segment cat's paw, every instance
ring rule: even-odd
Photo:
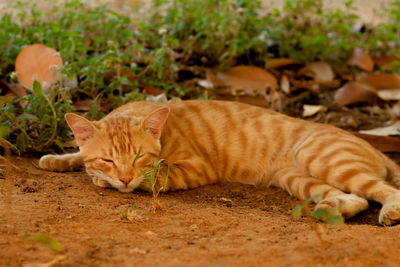
[[[380,212],[379,217],[379,223],[383,225],[392,225],[400,223],[400,192],[389,197],[385,202]]]
[[[365,199],[353,194],[344,194],[336,196],[327,198],[322,200],[315,206],[315,210],[320,209],[326,209],[328,210],[334,207],[337,207],[339,212],[343,217],[348,218],[352,217],[358,213],[368,208],[368,201]]]
[[[92,181],[94,185],[95,184],[97,186],[105,188],[106,187],[112,187],[108,182],[103,180],[96,177],[92,177]]]
[[[64,171],[63,164],[60,164],[60,160],[58,159],[57,155],[44,155],[46,156],[42,156],[39,161],[39,166],[41,169],[53,171]]]
[[[82,164],[80,159],[78,155],[75,153],[76,154],[54,155],[46,155],[41,157],[39,161],[39,167],[42,169],[53,171],[61,172],[68,171],[72,171],[80,168]]]

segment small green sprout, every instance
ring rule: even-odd
[[[309,204],[316,198],[320,197],[322,195],[319,193],[304,201],[304,203],[299,204],[294,207],[292,211],[292,214],[295,219],[299,219],[304,215],[317,219],[332,225],[340,225],[344,223],[344,216],[340,215],[337,207],[333,207],[333,208],[328,210],[320,208],[315,210],[312,212],[310,212]]]
[[[152,170],[150,175],[147,173],[142,169],[140,170],[147,181],[148,180],[150,183],[153,196],[153,206],[154,210],[162,209],[159,201],[158,198],[159,193],[164,189],[166,189],[170,171],[170,166],[168,162],[167,167],[167,171],[164,185],[159,188],[156,188],[158,176],[160,169],[159,170],[160,164],[166,159],[160,159],[154,166]]]
[[[40,234],[35,235],[34,240],[35,242],[44,244],[48,247],[54,251],[60,252],[63,251],[63,246],[56,240],[43,233],[38,233]]]
[[[135,158],[135,162],[141,155],[142,146],[140,146]]]

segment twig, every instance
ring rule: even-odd
[[[39,267],[51,267],[58,263],[66,258],[66,256],[64,255],[60,255],[58,256],[49,262],[42,264],[39,265]]]

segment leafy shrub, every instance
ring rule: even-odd
[[[87,114],[98,119],[112,109],[129,101],[143,99],[142,89],[144,85],[152,85],[162,89],[170,96],[199,97],[202,91],[197,88],[193,90],[181,87],[177,72],[183,66],[226,68],[236,64],[252,64],[263,66],[270,57],[290,57],[305,62],[333,57],[344,60],[355,46],[360,46],[374,53],[399,50],[400,4],[396,1],[383,11],[388,20],[374,27],[367,25],[365,31],[353,31],[357,18],[353,13],[352,1],[345,1],[349,10],[322,10],[323,0],[286,0],[283,10],[273,9],[271,14],[259,15],[260,0],[188,0],[154,1],[149,13],[133,19],[110,10],[105,6],[90,9],[82,0],[69,0],[61,7],[54,6],[51,12],[43,13],[33,4],[30,9],[23,8],[29,3],[16,3],[18,14],[9,13],[0,17],[0,75],[9,82],[13,81],[14,62],[19,52],[24,46],[35,43],[42,43],[59,51],[64,61],[63,73],[66,81],[55,94],[45,95],[37,85],[34,93],[25,98],[29,104],[22,109],[18,104],[20,99],[10,100],[0,96],[0,134],[21,150],[45,151],[56,148],[62,149],[70,145],[71,136],[63,119],[65,112],[74,111],[73,103],[81,99],[93,100],[92,108]],[[132,73],[136,79],[129,78],[127,73]]]

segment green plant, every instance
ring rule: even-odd
[[[61,149],[70,145],[65,141],[65,137],[70,136],[68,128],[63,118],[64,114],[72,110],[71,105],[66,101],[61,91],[57,91],[49,95],[45,94],[42,89],[40,83],[35,82],[33,88],[34,93],[24,98],[13,101],[8,101],[2,102],[0,98],[0,120],[3,126],[3,132],[7,134],[8,139],[18,147],[21,151],[25,151],[31,149],[38,151],[42,151],[47,149],[55,144]],[[21,108],[17,103],[22,100],[27,100],[27,105]]]
[[[59,51],[64,61],[62,72],[65,80],[53,93],[44,94],[36,83],[33,93],[22,99],[10,100],[0,94],[0,136],[9,141],[22,151],[38,151],[61,150],[72,146],[72,136],[63,119],[65,112],[74,111],[74,103],[82,100],[90,103],[90,109],[83,115],[98,119],[113,109],[127,102],[146,99],[143,88],[149,85],[159,88],[169,96],[188,98],[203,98],[204,90],[192,84],[188,86],[180,80],[178,73],[182,68],[189,67],[200,69],[205,67],[221,69],[240,64],[250,64],[263,66],[270,57],[288,57],[305,62],[330,58],[345,60],[354,47],[361,47],[373,53],[398,53],[400,38],[400,4],[396,0],[388,7],[382,9],[382,17],[388,18],[376,26],[366,25],[363,32],[353,31],[357,21],[352,1],[345,1],[347,9],[327,10],[322,8],[324,0],[285,0],[283,10],[274,9],[270,14],[259,13],[261,0],[170,0],[156,0],[146,14],[137,14],[133,18],[110,10],[105,6],[91,8],[82,0],[69,0],[61,6],[54,5],[49,12],[44,12],[28,2],[17,2],[15,6],[17,13],[6,13],[0,17],[0,77],[9,83],[15,82],[14,63],[18,54],[25,45],[42,43]],[[28,106],[20,107],[21,100],[27,101]],[[398,66],[393,66],[393,71],[398,71]]]
[[[123,211],[119,214],[121,214],[121,219],[126,219],[132,222],[137,221],[137,220],[141,221],[143,220],[142,216],[140,216],[138,212],[138,208],[136,204],[135,203],[131,203],[130,207],[126,210],[128,211]]]
[[[337,206],[330,209],[329,210],[320,208],[315,210],[311,213],[309,206],[313,200],[321,196],[323,194],[316,194],[302,203],[295,206],[292,211],[292,214],[295,219],[298,219],[305,215],[306,216],[317,219],[332,225],[339,225],[344,223],[344,218],[343,216],[339,214]]]
[[[343,60],[348,56],[352,48],[362,45],[358,34],[351,32],[359,17],[352,12],[353,8],[353,0],[346,1],[346,11],[340,9],[334,10],[327,10],[322,8],[324,0],[286,0],[282,11],[275,9],[272,13],[276,26],[270,30],[270,35],[273,41],[278,44],[280,56],[285,56],[307,62],[308,61],[322,60],[329,56],[336,57]]]
[[[47,234],[40,233],[36,235],[35,235],[33,239],[35,242],[40,243],[41,243],[47,246],[51,249],[55,251],[59,252],[63,251],[63,246],[56,240],[48,236]]]
[[[161,205],[158,198],[160,192],[164,190],[166,190],[166,188],[168,181],[170,170],[170,166],[168,162],[167,165],[167,170],[165,178],[164,185],[160,186],[157,184],[160,171],[160,165],[166,160],[164,159],[160,159],[153,167],[150,173],[146,173],[142,168],[141,171],[142,175],[150,182],[152,192],[153,200],[153,206],[154,210],[156,210],[161,209]]]

